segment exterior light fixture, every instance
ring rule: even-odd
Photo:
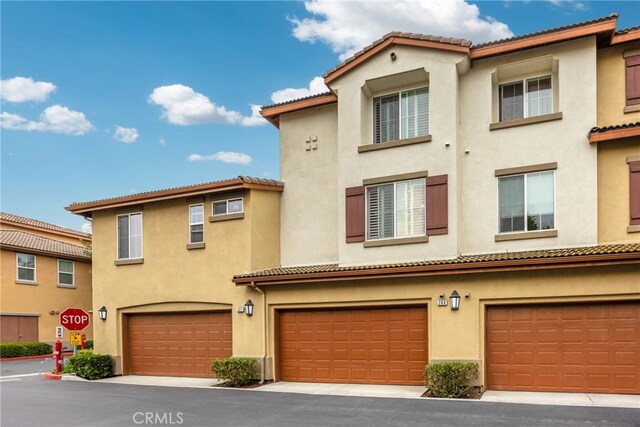
[[[460,302],[460,296],[456,290],[454,290],[450,296],[451,311],[456,310],[460,309],[459,308]]]
[[[245,310],[245,314],[249,317],[251,317],[253,314],[254,305],[252,301],[249,299],[244,305]]]
[[[106,321],[107,317],[107,310],[105,306],[102,306],[98,311],[99,316],[100,320],[105,321]]]

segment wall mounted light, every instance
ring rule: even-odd
[[[451,308],[452,311],[457,310],[459,309],[460,301],[460,296],[455,289],[450,296],[450,300]]]
[[[98,310],[99,318],[100,320],[105,321],[106,321],[107,317],[107,310],[105,306],[103,306]]]
[[[249,317],[251,317],[253,314],[254,305],[252,301],[249,299],[245,304],[244,306],[245,310],[245,314]]]

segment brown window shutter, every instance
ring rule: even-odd
[[[626,57],[626,106],[640,104],[640,55]]]
[[[629,162],[630,174],[630,225],[640,225],[640,161]]]
[[[427,217],[427,235],[437,235],[448,234],[448,175],[440,175],[427,177],[426,213]]]
[[[363,186],[346,188],[346,202],[345,206],[346,230],[346,243],[364,242],[365,238],[365,187]]]

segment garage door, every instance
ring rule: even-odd
[[[280,313],[279,357],[280,361],[279,379],[289,381],[343,383],[399,384],[423,385],[422,374],[427,362],[427,310],[423,307],[405,308],[285,311]]]
[[[38,317],[32,316],[16,316],[4,315],[0,317],[0,342],[38,342]]]
[[[599,304],[523,306],[519,307],[490,307],[487,311],[487,377],[487,388],[497,390],[523,390],[579,392],[640,393],[640,302]]]
[[[232,353],[232,329],[230,312],[208,312],[203,313],[142,314],[128,315],[128,334],[129,368],[130,374],[145,375],[199,377],[211,377],[210,362],[213,357],[230,357]]]

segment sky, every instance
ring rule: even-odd
[[[75,229],[90,230],[87,221],[64,210],[68,204],[231,178],[241,175],[279,179],[279,131],[260,117],[258,107],[326,91],[320,75],[356,51],[393,30],[467,38],[476,44],[620,13],[618,29],[640,25],[640,7],[635,1],[472,1],[456,0],[402,1],[313,1],[207,2],[0,2],[0,210]]]

